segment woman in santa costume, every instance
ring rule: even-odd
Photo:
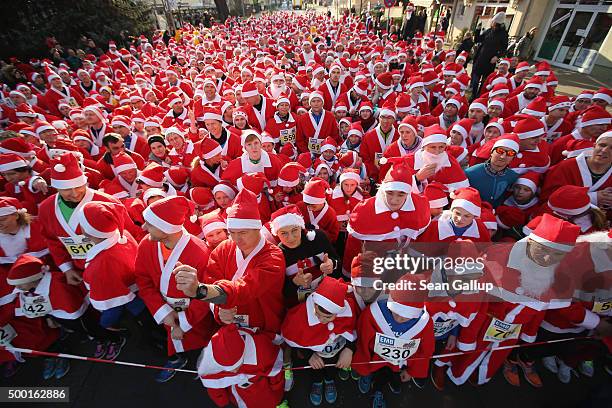
[[[49,188],[45,179],[34,172],[26,160],[18,155],[13,153],[0,154],[0,174],[5,181],[3,186],[3,190],[0,195],[17,198],[29,212],[35,216],[38,212],[38,204],[44,200],[49,192]]]
[[[290,112],[291,106],[289,98],[285,94],[281,94],[276,100],[276,111],[272,119],[268,120],[266,126],[265,130],[274,140],[277,146],[283,146],[288,143],[295,144],[296,142],[297,126],[297,116],[292,112]]]
[[[190,178],[192,186],[197,187],[203,187],[214,188],[221,180],[221,175],[224,169],[224,160],[222,154],[222,147],[209,136],[201,141],[199,146],[200,152],[200,156],[198,160],[192,162]]]
[[[190,169],[194,158],[199,156],[198,145],[194,144],[192,141],[186,138],[186,132],[180,128],[174,126],[164,130],[165,139],[168,145],[171,149],[168,155],[171,161],[171,165],[183,167]]]
[[[337,393],[334,381],[336,374],[336,369],[348,369],[351,364],[357,337],[356,327],[358,314],[358,307],[348,293],[348,287],[344,282],[325,276],[314,292],[302,303],[289,310],[284,321],[281,333],[284,340],[293,350],[296,355],[305,361],[312,367],[311,374],[312,382],[310,396],[311,403],[316,406],[322,405],[323,396],[328,404],[335,404],[337,397]],[[335,367],[326,367],[325,364],[335,364]]]
[[[202,220],[202,238],[208,247],[210,251],[214,250],[220,243],[229,238],[229,235],[227,231],[227,225],[224,219],[223,219],[217,215],[212,215]]]
[[[133,315],[144,328],[143,334],[150,336],[151,332],[156,330],[156,326],[146,308],[144,303],[137,295],[137,287],[135,282],[134,263],[137,252],[137,243],[129,233],[124,230],[125,207],[113,203],[89,202],[82,207],[77,214],[82,231],[94,244],[87,256],[83,277],[84,283],[89,292],[89,298],[93,307],[100,312],[100,325],[112,334],[108,342],[98,344],[95,354],[97,358],[115,359],[119,354],[127,339],[119,333],[119,323],[122,316],[126,311]]]
[[[566,271],[578,268],[567,254],[573,249],[580,228],[546,213],[533,232],[516,243],[494,248],[486,253],[484,281],[492,283],[494,288],[487,293],[493,297],[489,303],[486,319],[481,327],[474,353],[469,353],[455,359],[446,373],[455,384],[460,385],[469,379],[471,383],[481,385],[487,383],[502,366],[511,353],[511,349],[497,350],[503,346],[515,345],[520,342],[533,343],[536,339],[538,329],[547,310],[565,307],[570,304],[573,290],[571,280]],[[504,369],[504,376],[511,384],[519,386],[518,368],[521,368],[527,381],[535,387],[542,387],[541,380],[531,362],[515,355],[506,362]]]
[[[183,226],[194,212],[194,204],[182,196],[171,196],[154,202],[144,211],[143,216],[146,222],[144,228],[150,233],[139,244],[135,265],[136,281],[140,296],[158,324],[163,324],[167,333],[169,358],[165,366],[169,368],[181,368],[187,364],[187,352],[200,349],[207,344],[214,329],[208,304],[201,302],[192,302],[177,287],[172,271],[178,264],[189,265],[203,280],[209,255],[208,249],[202,241],[187,232]],[[165,382],[171,379],[176,372],[172,370],[163,370],[157,375],[156,381]]]
[[[227,182],[221,182],[214,187],[212,191],[216,206],[218,207],[217,214],[223,219],[227,219],[227,210],[231,205],[237,193],[234,187]]]
[[[256,195],[247,189],[242,189],[235,198],[232,206],[228,209],[226,222],[231,239],[223,241],[212,251],[204,279],[195,273],[194,268],[186,265],[178,266],[175,270],[177,284],[186,295],[208,302],[214,303],[214,317],[221,324],[238,324],[242,327],[256,328],[273,333],[279,333],[285,310],[284,306],[283,289],[285,273],[285,264],[283,255],[280,249],[266,240],[261,232],[263,226],[258,212]]]
[[[398,128],[399,136],[398,140],[386,148],[383,155],[383,158],[402,157],[414,153],[420,149],[423,140],[417,134],[418,124],[414,116],[407,116],[399,123]],[[388,161],[381,159],[380,177],[383,179],[390,166],[385,166]]]
[[[54,261],[61,271],[65,273],[68,283],[77,285],[82,281],[81,277],[88,251],[94,245],[80,231],[77,218],[74,213],[86,203],[92,201],[98,201],[120,203],[115,198],[102,192],[95,191],[87,187],[87,178],[82,171],[77,159],[72,153],[65,153],[51,161],[51,187],[56,188],[58,192],[41,203],[39,209],[39,219],[42,226],[42,233],[48,245],[49,250]],[[125,221],[125,227],[137,240],[143,235],[141,230],[128,217]]]
[[[395,128],[395,114],[394,107],[382,107],[378,115],[380,123],[373,129],[368,131],[364,134],[359,153],[362,158],[367,170],[369,176],[378,181],[380,163],[379,162],[387,148],[393,144],[398,139],[398,133]]]
[[[418,290],[392,290],[388,298],[378,300],[365,309],[360,315],[357,328],[358,338],[352,369],[361,375],[358,384],[361,393],[366,394],[373,388],[373,407],[386,407],[382,388],[387,385],[395,395],[401,392],[401,382],[412,381],[418,388],[422,388],[428,375],[430,358],[433,354],[435,345],[432,320],[424,306],[425,294]],[[396,283],[414,283],[425,276],[418,274],[412,275],[408,274],[400,278]]]
[[[401,162],[394,165],[385,177],[376,195],[361,202],[352,211],[347,228],[348,236],[343,259],[343,266],[347,272],[353,258],[362,250],[362,246],[367,242],[387,242],[396,243],[398,249],[405,247],[410,241],[415,239],[426,229],[430,222],[430,214],[427,198],[415,192],[414,179],[414,171],[405,163]]]
[[[255,407],[270,408],[276,408],[281,402],[283,395],[282,351],[278,345],[273,342],[274,334],[241,328],[234,324],[230,324],[220,328],[212,337],[208,345],[202,350],[198,372],[203,385],[207,390],[208,395],[218,407],[225,407],[231,405],[241,408]]]
[[[237,179],[243,174],[248,173],[263,173],[269,181],[272,187],[276,186],[278,176],[281,166],[279,159],[273,154],[269,154],[262,149],[261,144],[261,135],[257,132],[253,130],[243,131],[241,138],[244,153],[238,158],[231,161],[221,176],[223,180],[227,180],[235,184]]]
[[[326,181],[316,177],[307,182],[302,193],[303,201],[297,204],[304,217],[305,222],[316,229],[320,229],[325,232],[330,242],[335,243],[338,237],[339,231],[339,225],[337,221],[337,215],[334,209],[328,204],[327,197],[332,191]]]
[[[8,271],[10,264],[14,263],[18,256],[25,253],[42,259],[49,260],[49,250],[41,231],[41,225],[38,219],[33,219],[29,213],[24,209],[19,201],[12,197],[0,197],[0,265],[0,270],[4,270]]]

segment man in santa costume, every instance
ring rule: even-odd
[[[83,108],[83,114],[84,118],[89,130],[93,136],[95,144],[99,147],[103,146],[102,145],[102,140],[106,133],[110,133],[112,131],[105,117],[104,117],[100,108],[94,105],[90,105]]]
[[[377,181],[379,174],[379,162],[387,148],[393,144],[398,139],[398,133],[395,128],[395,113],[393,109],[389,108],[384,108],[379,111],[379,123],[374,129],[370,130],[364,134],[360,147],[359,153],[362,158],[367,170],[368,175]]]
[[[487,293],[493,297],[489,303],[487,317],[480,329],[475,349],[479,352],[466,354],[454,360],[447,372],[448,376],[455,384],[460,385],[469,379],[472,384],[479,385],[486,384],[502,366],[512,350],[498,348],[523,342],[532,343],[536,340],[537,332],[547,310],[566,307],[570,304],[573,291],[573,284],[569,272],[578,267],[570,261],[572,257],[566,255],[572,250],[580,231],[580,227],[545,213],[535,229],[525,238],[515,243],[503,247],[497,246],[486,253],[484,281],[492,283],[494,289]],[[518,368],[521,368],[528,382],[535,387],[541,387],[542,383],[531,362],[525,361],[515,354],[504,366],[504,375],[511,384],[519,386]]]
[[[549,154],[549,146],[545,139],[545,128],[543,123],[539,120],[533,117],[528,117],[518,121],[514,127],[513,132],[518,136],[519,142],[519,151],[516,156],[511,162],[509,167],[518,174],[523,174],[530,171],[534,171],[538,173],[545,173],[549,167],[551,162]]]
[[[236,196],[232,205],[227,210],[226,222],[231,239],[223,241],[212,251],[204,279],[199,277],[193,268],[186,265],[175,268],[177,286],[188,296],[214,304],[214,316],[220,324],[237,324],[242,327],[250,327],[273,333],[279,333],[284,315],[284,301],[282,292],[285,273],[285,264],[282,252],[278,247],[267,241],[261,233],[262,225],[260,218],[255,194],[243,188]]]
[[[189,109],[185,106],[185,102],[181,96],[174,92],[170,92],[167,97],[167,106],[169,109],[165,115],[162,122],[162,127],[166,128],[178,125],[184,127],[188,127],[186,121],[190,120],[190,114]]]
[[[572,131],[573,124],[566,120],[567,115],[571,106],[570,98],[566,96],[555,96],[550,99],[550,104],[548,107],[548,114],[541,119],[545,126],[546,140],[549,144],[552,143],[561,136],[568,134]]]
[[[424,306],[425,294],[418,290],[395,289],[391,291],[388,298],[378,300],[368,306],[360,315],[357,328],[359,334],[352,369],[361,375],[358,386],[361,393],[366,394],[373,388],[373,407],[385,407],[383,389],[387,384],[392,392],[397,394],[401,392],[401,382],[411,381],[419,388],[423,388],[429,371],[430,358],[433,354],[435,346],[433,326],[430,316]],[[416,283],[416,279],[425,276],[420,274],[412,275],[408,274],[400,278],[395,284]],[[381,362],[371,365],[372,361]]]
[[[68,284],[77,285],[82,281],[81,277],[88,251],[93,247],[93,243],[82,234],[75,212],[88,202],[93,201],[111,202],[120,204],[118,200],[104,193],[90,189],[87,185],[87,178],[83,173],[76,157],[71,153],[65,153],[51,161],[51,187],[57,189],[57,193],[47,198],[39,206],[39,216],[42,226],[42,233],[47,241],[52,258],[61,271],[65,273]],[[133,236],[140,237],[141,233],[128,216],[125,221],[125,227]]]
[[[504,104],[504,112],[501,117],[506,118],[518,113],[523,109],[540,94],[543,88],[543,83],[541,79],[535,76],[527,82],[521,92],[514,96],[509,97]]]
[[[284,340],[292,349],[294,353],[301,352],[303,360],[307,362],[312,367],[311,374],[312,382],[310,396],[310,400],[313,405],[318,406],[323,402],[323,396],[328,404],[335,404],[337,397],[337,393],[334,379],[336,375],[336,369],[346,369],[350,367],[357,337],[356,327],[358,314],[358,308],[353,299],[348,292],[348,287],[344,282],[328,277],[324,277],[314,292],[305,301],[290,309],[287,314],[283,323],[281,334]],[[326,367],[327,364],[334,364],[336,367]]]
[[[138,173],[137,167],[133,159],[123,151],[113,157],[113,166],[112,166],[115,177],[112,181],[107,180],[103,180],[100,186],[100,190],[122,201],[136,198],[140,185],[137,181]]]
[[[201,141],[199,145],[200,153],[200,158],[195,162],[191,172],[190,178],[192,186],[212,188],[221,181],[222,165],[222,147],[211,137],[207,137]]]
[[[209,396],[218,407],[233,405],[241,408],[254,407],[276,408],[282,399],[284,379],[282,369],[283,353],[279,346],[273,342],[275,335],[265,332],[259,332],[245,328],[239,328],[235,323],[221,327],[212,337],[210,342],[203,350],[201,354],[202,358],[198,367],[198,374]]]
[[[341,104],[347,107],[349,116],[354,120],[357,120],[359,113],[359,107],[361,103],[368,100],[368,84],[366,80],[361,80],[356,82],[347,92],[341,94],[336,101],[337,104]]]
[[[58,117],[63,117],[59,109],[59,105],[62,101],[72,107],[77,107],[82,105],[83,99],[81,95],[75,87],[66,86],[59,75],[55,73],[51,73],[47,76],[47,80],[50,86],[44,97],[44,105],[51,114]]]
[[[297,123],[296,145],[300,153],[309,152],[314,156],[320,155],[320,148],[323,142],[326,137],[332,137],[337,144],[341,144],[342,140],[339,135],[338,125],[331,111],[323,109],[324,98],[321,92],[317,91],[311,93],[308,100],[311,109],[305,114],[298,116]]]
[[[181,196],[171,196],[152,203],[143,213],[145,222],[144,227],[149,233],[139,244],[135,265],[136,281],[140,295],[158,325],[163,324],[167,333],[169,358],[164,367],[171,368],[183,368],[188,362],[187,352],[200,349],[207,344],[213,332],[213,323],[208,303],[194,302],[187,298],[178,287],[173,272],[174,268],[179,265],[186,265],[197,274],[199,279],[203,281],[209,256],[209,250],[203,242],[186,231],[183,225],[192,218],[195,209],[192,202]],[[172,370],[162,370],[156,377],[156,381],[163,382],[170,380],[176,372]]]
[[[282,166],[276,154],[272,153],[268,153],[262,149],[261,136],[256,130],[244,130],[241,136],[242,144],[244,151],[240,157],[231,161],[221,176],[223,180],[229,181],[235,184],[238,178],[247,173],[263,173],[272,187],[276,186],[279,173]]]
[[[151,152],[150,147],[144,138],[139,136],[138,134],[132,131],[133,127],[132,120],[126,116],[118,115],[119,116],[114,116],[111,122],[111,126],[114,132],[122,136],[126,149],[138,153],[142,158],[148,159]]]
[[[271,120],[275,113],[274,100],[261,95],[255,82],[249,81],[242,86],[242,96],[246,103],[245,107],[249,125],[260,132],[264,130],[268,121]]]
[[[339,96],[347,92],[347,89],[340,82],[342,71],[342,66],[338,63],[333,63],[329,69],[329,78],[322,83],[317,89],[323,96],[324,102],[323,109],[330,111],[334,108]]]

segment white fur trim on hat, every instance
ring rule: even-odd
[[[361,176],[358,174],[354,172],[345,172],[340,175],[339,180],[340,183],[347,180],[353,180],[357,182],[359,184],[361,181]]]
[[[222,153],[222,149],[220,145],[219,145],[214,148],[214,149],[207,153],[202,155],[203,158],[206,159],[210,159],[215,156]]]
[[[212,193],[215,194],[218,192],[222,192],[226,194],[230,199],[231,201],[236,195],[236,193],[232,188],[225,184],[217,184],[213,189]]]
[[[227,227],[226,223],[221,221],[216,221],[218,222],[213,222],[209,224],[208,224],[202,228],[202,232],[204,236],[216,230],[222,229],[227,231]]]
[[[19,211],[18,210],[16,207],[12,206],[6,206],[0,208],[0,216],[4,216],[13,214]]]
[[[98,230],[89,223],[82,208],[77,211],[77,218],[82,229],[86,234],[93,236],[97,238],[109,238],[119,231],[117,230],[110,232],[106,233]]]
[[[553,242],[537,235],[532,231],[527,237],[541,244],[564,252],[568,252],[572,251],[573,247],[573,245],[566,245],[559,243]]]
[[[228,229],[258,229],[258,230],[262,228],[262,224],[260,219],[249,219],[231,218],[227,218],[226,222]]]
[[[378,110],[379,116],[379,117],[386,116],[392,116],[394,119],[396,116],[395,112],[390,109],[386,108],[384,108],[379,111]]]
[[[456,199],[452,201],[451,206],[451,210],[455,208],[461,208],[469,212],[473,215],[479,217],[481,213],[481,208],[470,201],[463,199]]]
[[[387,182],[383,182],[380,188],[383,191],[403,191],[401,192],[411,191],[412,187],[410,184],[404,182],[394,181],[389,181]]]
[[[152,211],[150,207],[147,207],[143,212],[143,217],[147,223],[148,223],[159,229],[166,234],[170,234],[179,232],[183,229],[183,225],[177,225],[171,224],[159,217]]]
[[[389,310],[405,318],[415,318],[419,317],[422,313],[424,309],[401,304],[401,303],[396,302],[389,298],[387,302],[387,306]]]
[[[487,107],[483,104],[478,102],[472,102],[469,107],[469,110],[474,109],[480,109],[484,111],[485,112],[487,111]]]
[[[253,89],[255,90],[247,91],[242,91],[241,94],[243,98],[257,96],[260,94],[258,89]]]
[[[610,118],[599,118],[597,119],[593,119],[588,121],[584,121],[580,123],[580,127],[583,128],[587,126],[598,125],[603,124],[608,125],[612,122]]]
[[[115,175],[117,175],[122,172],[125,171],[132,169],[137,169],[137,165],[134,163],[129,163],[122,165],[114,167],[113,166],[113,171]]]
[[[595,99],[601,99],[605,101],[609,104],[612,104],[612,97],[604,93],[595,93],[592,98]]]
[[[41,269],[41,271],[35,274],[31,275],[30,276],[18,279],[11,279],[7,278],[7,283],[12,286],[22,285],[28,283],[34,282],[42,278],[43,276],[43,272]]]
[[[223,120],[222,115],[211,112],[206,112],[202,117],[202,119],[203,121],[208,120],[214,120],[221,121]]]
[[[518,138],[522,140],[525,139],[531,138],[544,135],[544,130],[542,126],[537,129],[521,133],[517,133]]]
[[[292,213],[288,213],[277,217],[273,220],[272,220],[270,225],[272,234],[276,236],[280,229],[289,226],[297,226],[301,228],[305,228],[305,223],[303,217],[298,214]]]
[[[83,174],[75,178],[68,180],[63,180],[51,179],[51,187],[58,189],[69,189],[73,188],[80,187],[87,184],[87,176]]]
[[[315,197],[302,193],[304,203],[314,205],[318,204],[322,204],[326,202],[326,198],[321,198]]]
[[[433,135],[429,135],[422,140],[422,147],[423,147],[430,144],[437,143],[447,143],[447,136],[443,134],[431,134]]]
[[[441,198],[433,200],[429,200],[430,209],[431,208],[442,208],[449,204],[449,202],[447,198],[445,197],[442,198]]]
[[[515,184],[517,184],[525,186],[531,189],[534,193],[537,192],[537,186],[532,180],[527,178],[519,177],[515,182]]]
[[[312,296],[314,303],[322,307],[331,313],[336,315],[342,312],[347,306],[346,300],[342,307],[339,306],[325,297],[315,291],[311,296]]]

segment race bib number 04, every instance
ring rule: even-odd
[[[87,253],[95,244],[88,238],[84,236],[80,235],[75,237],[59,237],[60,240],[64,245],[70,256],[74,259],[86,259]]]
[[[420,339],[402,339],[384,335],[380,333],[377,333],[375,339],[374,348],[374,352],[380,356],[380,357],[394,365],[399,366],[405,365],[405,361],[413,355],[415,354],[418,349],[420,343]]]
[[[316,353],[321,357],[324,358],[332,358],[344,347],[346,343],[346,339],[342,336],[338,336],[332,341],[328,341],[323,350]]]
[[[503,321],[494,317],[490,324],[485,333],[483,341],[496,342],[500,342],[504,341],[518,338],[521,330],[521,324],[514,324]]]

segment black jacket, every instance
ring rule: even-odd
[[[496,27],[495,29],[491,28],[483,32],[482,34],[476,33],[475,41],[480,44],[475,53],[474,58],[474,63],[473,72],[481,74],[488,74],[494,71],[496,65],[489,62],[494,56],[501,57],[505,54],[508,46],[508,35],[506,31],[505,26],[501,25]]]

